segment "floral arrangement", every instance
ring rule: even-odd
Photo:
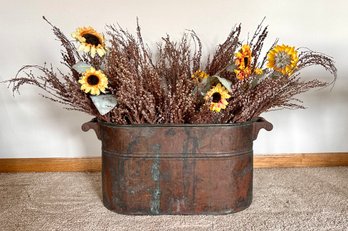
[[[91,27],[81,27],[75,31],[70,39],[44,18],[53,28],[54,33],[64,49],[62,53],[62,63],[69,69],[67,73],[49,66],[28,65],[21,68],[16,77],[7,81],[12,85],[13,91],[18,91],[23,84],[34,84],[45,92],[44,97],[66,105],[68,109],[81,111],[90,114],[103,121],[119,124],[212,123],[231,123],[247,121],[267,111],[286,108],[291,109],[304,108],[301,101],[294,96],[309,90],[327,86],[335,81],[337,71],[332,58],[323,54],[306,49],[300,49],[287,45],[278,45],[276,40],[264,57],[260,57],[264,42],[267,36],[268,30],[260,24],[251,38],[244,42],[240,39],[241,25],[235,26],[221,45],[203,62],[201,41],[193,30],[184,34],[180,41],[172,41],[169,36],[163,37],[153,53],[143,41],[139,24],[137,24],[137,35],[133,35],[119,26],[108,25],[106,34],[108,38]],[[334,76],[333,81],[326,82],[315,79],[311,80],[300,80],[299,71],[310,65],[321,65]]]

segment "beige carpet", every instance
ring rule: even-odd
[[[14,174],[0,174],[0,231],[17,230],[147,230],[239,230],[316,230],[348,230],[348,167],[333,167],[331,168],[303,168],[281,169],[256,169],[254,176],[254,199],[252,205],[246,210],[235,214],[215,216],[130,216],[120,215],[109,211],[103,207],[101,200],[101,180],[100,173],[36,173]]]

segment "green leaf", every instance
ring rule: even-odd
[[[256,87],[259,83],[259,80],[265,75],[259,75],[257,76],[253,79],[252,80],[250,84],[252,89]]]
[[[226,71],[230,72],[234,72],[234,71],[236,68],[237,67],[233,64],[230,65],[226,67]]]
[[[220,83],[230,92],[232,92],[232,87],[231,89],[232,83],[232,82],[224,78],[217,76],[212,76],[216,78],[217,78]]]
[[[79,73],[82,74],[92,67],[90,64],[85,63],[81,61],[72,66],[74,70],[75,70]]]
[[[93,103],[101,115],[104,115],[111,111],[117,104],[117,101],[114,95],[108,94],[106,95],[90,96],[91,99]]]

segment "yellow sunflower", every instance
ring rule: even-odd
[[[200,70],[197,70],[196,72],[192,74],[192,78],[198,80],[202,80],[210,76],[205,72]]]
[[[297,52],[294,47],[292,47],[285,45],[277,45],[269,52],[267,57],[268,61],[267,66],[268,68],[272,68],[276,71],[280,72],[284,75],[290,75],[296,67],[299,59],[298,56]]]
[[[260,68],[255,68],[254,73],[257,75],[262,75],[263,74],[263,70]]]
[[[225,109],[228,104],[227,99],[231,97],[228,93],[227,89],[224,87],[219,83],[220,84],[218,84],[207,92],[205,96],[205,100],[211,102],[210,105],[210,110],[216,112],[220,112],[221,109]]]
[[[242,80],[250,76],[251,74],[251,70],[250,68],[247,68],[243,69],[235,69],[234,71],[236,75],[237,79]]]
[[[237,69],[243,70],[251,67],[251,63],[252,59],[250,46],[246,44],[244,45],[243,45],[239,52],[238,51],[235,55],[235,65],[239,68]]]
[[[108,80],[105,74],[100,70],[95,70],[95,68],[91,67],[90,69],[86,70],[78,82],[81,84],[81,90],[85,92],[85,93],[89,93],[93,95],[99,95],[101,91],[102,92],[105,93],[105,89],[106,89],[108,84]]]
[[[77,29],[73,34],[72,32],[72,37],[76,39],[77,41],[81,43],[79,50],[82,50],[87,53],[90,52],[91,56],[95,58],[96,52],[101,58],[106,53],[104,36],[99,33],[91,27],[82,27]]]

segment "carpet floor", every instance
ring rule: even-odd
[[[293,168],[271,169],[255,169],[254,174],[254,192],[252,205],[247,209],[239,213],[215,216],[204,215],[188,216],[127,216],[114,213],[104,208],[101,199],[101,178],[100,173],[36,173],[0,174],[0,231],[41,230],[169,230],[175,231],[192,230],[236,230],[240,231],[249,230],[331,230],[348,230],[348,167],[331,167],[329,168]]]

